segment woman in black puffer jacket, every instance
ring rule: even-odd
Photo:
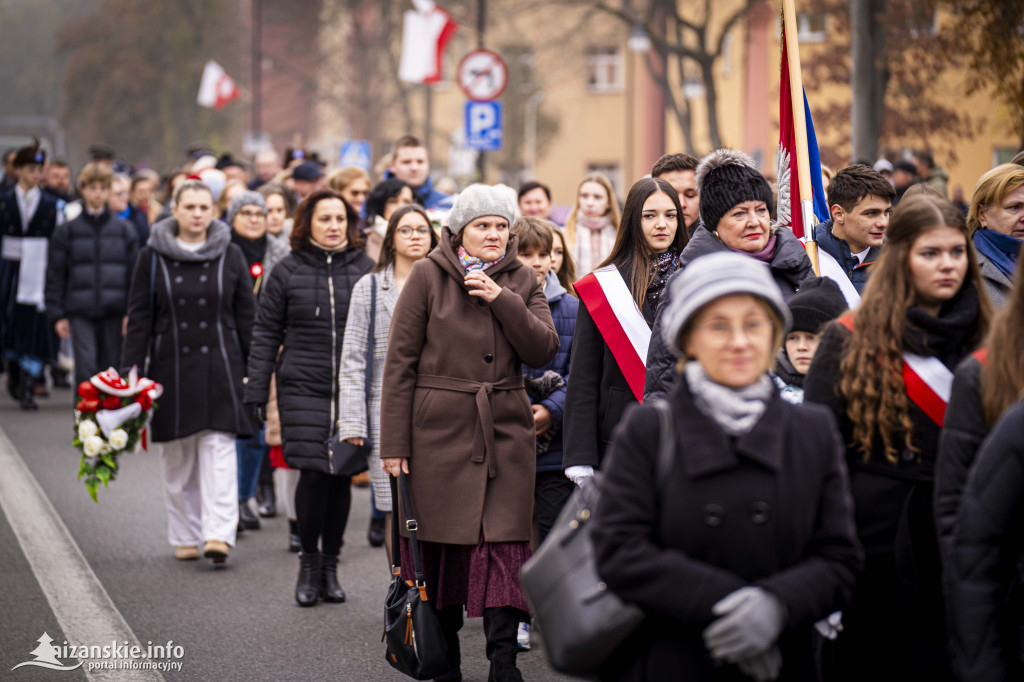
[[[268,398],[271,373],[275,370],[285,460],[290,467],[301,471],[295,502],[302,549],[296,598],[300,605],[313,606],[321,595],[327,601],[342,602],[346,598],[336,579],[337,564],[351,500],[349,477],[336,475],[336,463],[329,458],[325,443],[336,427],[339,417],[338,377],[343,338],[351,292],[357,281],[375,266],[365,253],[355,214],[335,191],[324,190],[312,193],[298,208],[291,236],[292,253],[277,265],[262,295],[253,334],[245,401],[261,414]]]

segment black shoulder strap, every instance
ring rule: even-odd
[[[148,376],[150,361],[150,356],[152,352],[151,346],[153,338],[153,331],[155,328],[155,322],[154,318],[155,312],[155,286],[157,266],[157,253],[155,249],[151,249],[151,256],[150,291],[149,300],[149,316],[147,328],[146,359],[146,366],[143,370],[143,375]]]
[[[664,400],[656,400],[651,403],[658,413],[659,417],[659,446],[656,470],[657,474],[657,487],[659,495],[664,495],[664,487],[671,472],[675,454],[675,435],[670,404]]]

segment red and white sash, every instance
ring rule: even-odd
[[[862,297],[857,291],[852,282],[836,259],[819,246],[817,252],[819,263],[820,276],[832,279],[839,287],[847,303],[848,309],[855,310],[859,305]]]
[[[937,357],[925,357],[910,353],[903,353],[902,376],[905,384],[907,396],[937,425],[942,426],[946,409],[950,400],[954,375]],[[853,332],[854,326],[854,317],[852,313],[848,313],[837,320]]]
[[[643,398],[647,356],[652,333],[634,300],[627,285],[615,266],[610,265],[595,270],[574,284],[576,290],[612,354],[637,400],[642,402]]]

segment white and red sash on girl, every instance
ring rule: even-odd
[[[652,334],[651,330],[634,300],[626,283],[614,265],[609,265],[597,269],[574,284],[576,290],[616,361],[636,399],[643,402],[647,354]]]
[[[925,357],[905,352],[903,356],[902,373],[907,395],[929,418],[939,426],[943,425],[945,412],[950,399],[954,375],[937,357]],[[852,332],[854,328],[854,317],[852,313],[848,313],[837,320]]]

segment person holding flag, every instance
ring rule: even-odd
[[[951,680],[947,658],[939,559],[933,510],[934,466],[953,377],[952,369],[978,346],[988,330],[991,307],[983,286],[974,250],[968,246],[965,218],[951,203],[934,196],[918,196],[899,204],[888,229],[886,247],[866,288],[861,307],[827,326],[805,380],[805,403],[820,403],[833,410],[847,448],[858,534],[866,552],[866,569],[854,600],[843,615],[844,629],[832,646],[835,669],[826,671],[826,680],[875,680]]]

